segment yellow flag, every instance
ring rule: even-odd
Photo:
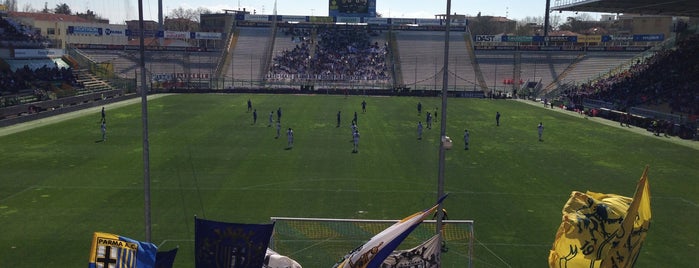
[[[650,199],[650,192],[647,180],[647,175],[648,167],[646,167],[637,187],[633,201],[625,218],[621,228],[617,232],[616,238],[612,241],[610,250],[606,257],[602,262],[602,267],[632,267],[638,257],[643,242],[647,234],[649,228],[651,216]]]
[[[607,267],[630,267],[635,261],[640,250],[640,246],[648,229],[650,217],[650,201],[646,166],[633,198],[612,194],[589,192],[585,193],[574,191],[563,209],[562,222],[558,230],[548,259],[550,267],[584,267],[588,268]]]

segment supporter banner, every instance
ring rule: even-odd
[[[415,20],[416,24],[421,25],[441,25],[441,20],[439,19],[419,19],[419,18]]]
[[[476,42],[501,42],[503,38],[502,35],[475,35],[474,40]]]
[[[195,36],[194,37],[195,39],[206,40],[218,40],[222,39],[222,33],[210,32],[195,32]]]
[[[126,29],[119,29],[109,28],[105,28],[104,33],[107,36],[125,36],[126,34]]]
[[[308,20],[306,16],[298,16],[288,15],[284,15],[282,16],[281,17],[281,21],[287,22],[291,21],[296,22],[307,22]]]
[[[359,23],[361,22],[361,18],[359,17],[336,17],[337,22],[346,23]]]
[[[633,41],[633,36],[621,36],[609,35],[609,38],[613,41]]]
[[[477,46],[479,45],[473,47],[475,48],[473,49],[478,50],[494,51],[497,50],[508,51],[512,51],[516,50],[516,47],[514,46]]]
[[[368,24],[386,25],[390,24],[387,18],[373,18],[369,17],[371,18],[363,18],[364,22]]]
[[[164,38],[179,39],[188,39],[190,38],[190,34],[189,32],[179,31],[164,31]]]
[[[389,18],[389,23],[394,25],[411,24],[415,24],[415,19],[407,18]]]
[[[606,47],[600,46],[590,46],[586,47],[580,46],[542,46],[534,45],[512,46],[489,46],[478,45],[474,46],[474,50],[500,51],[515,51],[513,50],[522,51],[579,51],[602,52],[640,52],[648,50],[651,47],[647,46],[631,46],[627,47],[619,46]]]
[[[664,39],[664,34],[645,34],[641,35],[633,35],[633,41],[640,42],[650,42],[663,41]]]
[[[321,16],[310,16],[309,18],[309,22],[324,23],[333,23],[334,21],[333,17]]]
[[[536,45],[528,45],[524,46],[520,46],[516,48],[518,48],[518,50],[525,51],[540,51],[541,49],[541,47]]]
[[[550,42],[573,42],[573,43],[577,41],[577,36],[550,36],[546,37],[540,37],[543,38],[543,41]],[[537,37],[534,38],[537,39]]]
[[[533,41],[533,37],[531,36],[509,36],[505,35],[503,36],[502,37],[502,41],[505,42],[531,42]]]
[[[601,43],[602,41],[602,36],[600,35],[578,35],[577,38],[577,42],[580,43]]]
[[[272,23],[268,21],[238,21],[237,24],[238,26],[247,27],[271,27]]]
[[[76,34],[95,35],[102,35],[102,28],[94,27],[74,26],[68,26],[67,30],[68,34]]]
[[[53,58],[62,57],[64,53],[62,49],[14,49],[14,59],[39,58]]]
[[[542,51],[561,51],[562,49],[562,47],[560,46],[541,46],[540,49]]]
[[[156,37],[161,36],[157,30],[144,30],[144,37]],[[134,31],[127,29],[126,28],[125,33],[128,36],[135,37],[139,37],[140,35],[140,31]]]
[[[263,15],[249,14],[245,14],[244,20],[249,21],[270,21],[270,16],[268,15]]]

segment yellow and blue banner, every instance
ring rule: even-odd
[[[232,268],[255,267],[263,267],[265,256],[275,224],[245,224],[221,222],[195,218],[195,267],[200,268],[214,268],[223,267]]]
[[[633,267],[649,228],[651,216],[650,201],[650,193],[647,175],[648,167],[646,167],[637,185],[636,192],[632,198],[613,194],[594,193],[589,191],[585,193],[574,191],[564,207],[562,222],[558,230],[548,259],[549,267],[555,268],[564,267],[570,268],[579,267],[592,268],[615,267]]]
[[[90,250],[89,268],[154,268],[156,255],[157,247],[151,243],[138,241],[125,237],[109,233],[95,232]]]
[[[391,255],[400,244],[426,217],[434,213],[437,208],[446,197],[446,195],[438,200],[437,204],[432,207],[416,213],[405,218],[389,227],[373,237],[369,241],[352,251],[348,254],[333,267],[340,268],[379,268],[387,257]]]

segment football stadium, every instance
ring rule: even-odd
[[[488,15],[466,15],[446,1],[445,11],[430,18],[391,17],[377,10],[377,0],[327,1],[327,15],[285,15],[283,10],[259,12],[242,8],[195,12],[196,18],[170,17],[113,24],[91,11],[71,11],[67,4],[21,11],[16,0],[0,3],[0,267],[499,267],[696,267],[699,235],[699,156],[699,4],[692,1],[568,0],[545,1],[540,20],[528,21]],[[561,21],[560,14],[601,13],[598,19],[571,16]]]

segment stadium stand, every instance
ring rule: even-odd
[[[358,83],[378,81],[388,81],[391,77],[386,61],[388,46],[385,39],[377,32],[356,27],[319,27],[312,32],[300,31],[298,35],[292,35],[292,39],[298,43],[292,48],[287,47],[275,56],[267,78],[272,81],[293,82],[301,82],[308,81],[312,84],[317,82],[328,83],[352,81]]]
[[[396,33],[397,47],[400,52],[400,59],[397,61],[400,65],[402,80],[405,85],[414,89],[432,89],[441,88],[443,76],[442,71],[444,60],[444,47],[445,35],[443,31],[399,31]],[[450,54],[449,61],[450,77],[449,85],[455,88],[475,88],[476,80],[471,62],[467,50],[464,32],[450,32],[449,41]]]
[[[232,54],[232,65],[228,72],[224,76],[226,80],[243,81],[243,84],[251,83],[254,81],[260,81],[263,75],[260,71],[262,64],[261,60],[265,54],[265,46],[262,44],[269,44],[272,32],[270,28],[244,27],[239,27],[239,36]]]

